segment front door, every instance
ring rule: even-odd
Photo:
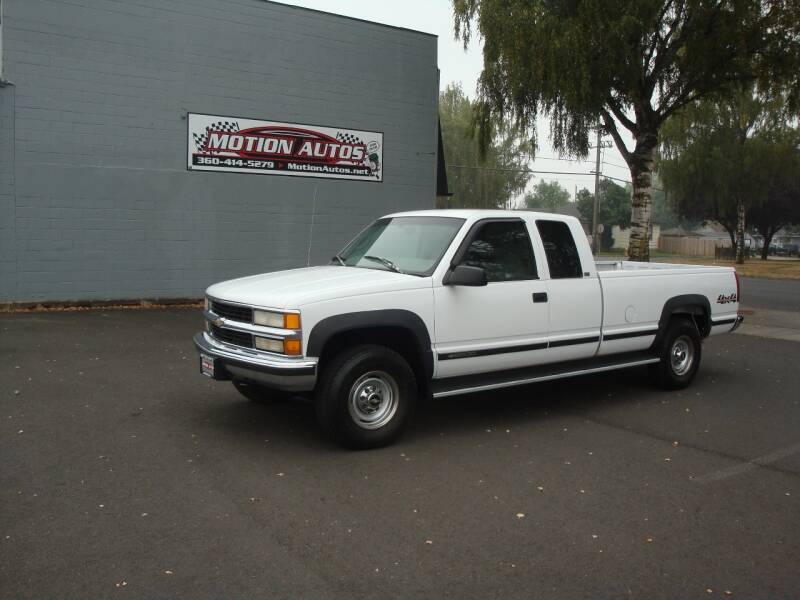
[[[489,284],[481,287],[442,285],[434,288],[436,376],[447,377],[504,370],[527,366],[543,362],[547,354],[549,311],[546,282],[539,279],[537,263],[525,221],[518,218],[506,219],[486,219],[475,224],[456,255],[457,263],[484,268]]]

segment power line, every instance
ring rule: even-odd
[[[603,159],[603,164],[606,165],[612,166],[625,169],[629,169],[629,167],[625,165],[622,165],[604,160]]]
[[[526,169],[501,168],[464,165],[451,165],[446,166],[453,168],[485,170],[503,172],[515,172],[537,174],[564,175],[591,176],[595,175],[594,171],[588,173],[584,172],[552,171],[546,171]],[[619,178],[604,174],[601,171],[600,177],[623,183],[633,185],[630,180]],[[651,186],[652,190],[665,191],[664,189],[655,186]]]
[[[619,182],[629,184],[633,185],[632,184],[632,182],[628,180],[607,175],[602,175],[602,177]]]
[[[632,185],[632,181],[623,179],[607,175],[601,173],[601,177],[612,180],[627,184]],[[661,191],[666,191],[662,188],[651,185],[651,189]]]
[[[592,162],[592,160],[588,158],[583,159],[579,158],[573,158],[553,157],[534,155],[533,159],[534,163],[537,160],[549,160],[569,162]]]
[[[526,169],[503,168],[475,166],[469,165],[452,165],[446,165],[451,168],[472,169],[505,172],[524,172],[534,174],[570,175],[579,175],[586,176],[593,175],[593,173],[576,172],[566,171],[549,171]]]

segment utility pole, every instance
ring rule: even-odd
[[[600,127],[596,128],[596,157],[595,180],[593,209],[592,230],[592,252],[597,255],[600,247],[599,240],[598,222],[599,214],[600,172],[601,148],[610,147],[611,143],[603,143],[601,140],[602,131]]]
[[[599,192],[600,170],[601,146],[601,131],[598,126],[596,133],[596,161],[595,176],[594,197],[593,208],[592,231],[592,249],[594,254],[597,255],[599,251],[598,226],[599,206]]]

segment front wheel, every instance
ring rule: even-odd
[[[651,366],[651,375],[658,386],[665,389],[681,389],[687,387],[691,382],[696,374],[699,367],[701,356],[701,341],[696,325],[687,319],[674,319],[669,325],[659,349],[660,362]]]
[[[335,439],[344,446],[355,449],[366,449],[388,445],[398,437],[409,418],[416,400],[417,390],[415,377],[407,361],[398,353],[384,346],[372,345],[360,345],[343,350],[324,366],[316,388],[315,403],[318,420],[323,428]]]

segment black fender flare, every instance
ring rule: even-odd
[[[711,315],[711,308],[709,300],[706,296],[698,294],[687,294],[673,297],[667,300],[663,306],[659,322],[657,335],[651,347],[658,348],[666,332],[670,320],[673,315],[679,313],[694,314],[700,314],[706,317],[707,326],[703,330],[699,330],[700,338],[706,338],[710,331]]]
[[[310,333],[306,352],[307,356],[320,357],[327,342],[336,335],[350,331],[372,328],[398,327],[410,331],[416,341],[424,370],[429,381],[433,375],[434,362],[429,331],[423,320],[414,312],[401,309],[386,309],[380,310],[345,313],[325,318],[315,324]]]

